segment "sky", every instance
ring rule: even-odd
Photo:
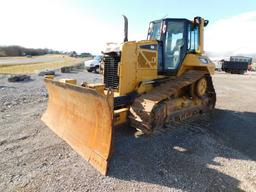
[[[70,51],[99,53],[103,50],[107,42],[121,42],[123,39],[123,20],[121,15],[126,15],[129,20],[129,40],[142,40],[146,38],[149,21],[160,19],[164,17],[175,18],[186,18],[192,20],[194,16],[201,16],[209,20],[210,22],[205,31],[205,49],[211,56],[216,57],[224,56],[230,54],[256,54],[256,0],[223,0],[207,1],[199,0],[195,1],[181,0],[160,0],[156,1],[148,0],[110,0],[106,1],[102,0],[0,0],[0,16],[1,20],[0,39],[0,45],[19,45],[30,48],[50,48],[55,50]]]

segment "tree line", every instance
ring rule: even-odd
[[[86,53],[81,53],[80,55],[75,52],[76,51],[66,52],[58,51],[50,49],[44,49],[38,48],[40,49],[30,48],[26,48],[21,46],[17,46],[15,45],[13,46],[0,46],[0,57],[4,57],[19,56],[36,56],[48,54],[67,54],[67,55],[79,57],[79,56],[84,57],[88,57],[93,56],[89,53],[85,52]]]

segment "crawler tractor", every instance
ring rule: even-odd
[[[204,28],[209,22],[200,17],[196,17],[192,20],[176,18],[166,18],[150,22],[147,36],[147,40],[137,41],[128,41],[128,21],[124,15],[124,42],[120,44],[108,44],[104,52],[103,61],[103,82],[99,84],[90,84],[85,82],[78,86],[75,79],[67,79],[55,80],[49,76],[44,79],[49,93],[48,106],[42,118],[46,125],[62,138],[76,151],[105,176],[112,151],[113,128],[127,123],[137,130],[136,135],[149,135],[163,128],[172,121],[180,121],[215,109],[216,96],[211,77],[215,70],[215,66],[204,53],[203,44]]]

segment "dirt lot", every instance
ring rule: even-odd
[[[36,75],[32,75],[32,81],[21,83],[8,83],[6,76],[0,75],[0,191],[186,191],[190,192],[241,191],[256,191],[256,101],[256,75],[232,75],[219,73],[214,76],[214,84],[218,95],[217,108],[213,114],[203,116],[199,118],[181,123],[173,124],[173,128],[165,134],[151,137],[136,138],[128,132],[121,130],[116,131],[114,154],[110,162],[109,173],[107,177],[102,176],[41,122],[40,118],[47,105],[47,94],[41,78]],[[91,74],[86,72],[71,73],[67,76],[91,82],[97,82],[101,79],[100,75]]]

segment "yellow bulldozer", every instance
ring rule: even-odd
[[[196,17],[192,20],[177,18],[166,18],[150,22],[148,31],[147,40],[137,41],[128,41],[128,20],[124,15],[124,42],[120,44],[108,44],[104,52],[103,61],[103,82],[95,84],[84,83],[77,85],[76,79],[64,79],[56,80],[52,77],[46,75],[45,80],[49,96],[47,109],[42,118],[43,122],[59,136],[65,140],[68,144],[99,171],[106,176],[109,161],[112,153],[113,131],[115,127],[125,124],[136,129],[136,136],[152,134],[163,129],[173,121],[180,121],[214,109],[216,100],[216,96],[211,77],[215,70],[215,66],[204,54],[203,44],[204,28],[209,22],[200,17]]]

